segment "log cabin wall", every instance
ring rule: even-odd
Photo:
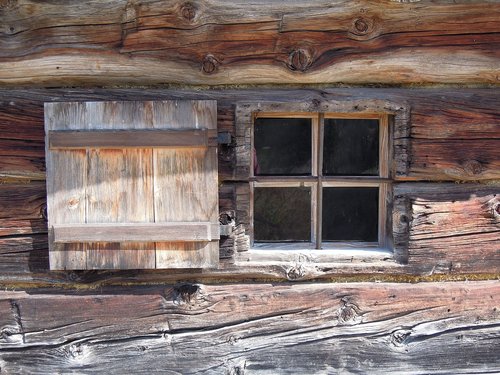
[[[138,372],[207,373],[493,373],[500,372],[499,299],[500,233],[500,116],[499,105],[500,4],[496,1],[318,1],[284,4],[280,1],[245,2],[195,1],[107,1],[94,4],[0,0],[0,284],[5,290],[0,293],[0,373],[108,373]],[[232,143],[219,146],[219,207],[224,223],[235,220],[234,232],[220,240],[220,267],[216,270],[49,271],[45,181],[44,102],[214,99],[217,100],[219,133],[230,133]],[[248,200],[248,176],[236,161],[241,138],[237,110],[241,103],[310,103],[311,110],[326,102],[365,103],[369,100],[384,109],[398,104],[406,109],[408,129],[398,140],[405,172],[394,177],[392,224],[395,244],[406,252],[405,262],[376,259],[321,264],[303,256],[293,261],[261,264],[241,261],[248,249],[244,213],[238,211]]]

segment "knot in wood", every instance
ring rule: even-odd
[[[17,3],[17,0],[0,0],[0,10],[4,10],[11,9],[15,7]]]
[[[286,276],[288,280],[297,280],[302,279],[305,275],[306,273],[304,268],[301,264],[294,266],[293,266],[286,270]]]
[[[181,8],[181,14],[183,18],[189,21],[193,21],[195,19],[197,10],[196,6],[191,3],[188,2],[188,3],[183,4]]]
[[[468,160],[463,163],[463,168],[466,174],[470,176],[478,175],[479,174],[483,171],[483,167],[481,163],[479,161],[471,159],[472,160]]]
[[[78,272],[76,271],[72,271],[66,274],[68,275],[66,276],[69,281],[74,282],[82,281],[82,279]]]
[[[358,324],[360,321],[360,311],[359,307],[355,304],[349,301],[345,298],[341,299],[342,306],[338,309],[337,314],[339,323],[346,324]]]
[[[71,358],[76,358],[82,356],[83,354],[83,349],[81,345],[79,344],[73,344],[69,347],[68,352],[69,356],[73,357]]]
[[[219,61],[212,55],[210,54],[206,56],[205,57],[202,63],[202,71],[207,74],[211,74],[215,73],[218,69],[219,64],[220,65]]]
[[[288,66],[290,70],[296,71],[300,71],[305,72],[312,64],[312,58],[311,54],[308,50],[302,49],[298,49],[291,52],[289,56]]]
[[[496,202],[498,203],[493,204],[492,209],[493,216],[498,220],[500,220],[500,202]]]
[[[411,332],[412,331],[404,330],[398,330],[394,332],[393,332],[391,336],[391,343],[395,346],[403,346],[405,343],[406,339],[410,336]]]
[[[174,287],[174,292],[173,301],[175,304],[190,303],[194,300],[196,295],[199,291],[199,286],[194,284],[182,284]]]
[[[354,27],[358,34],[366,34],[368,31],[369,27],[369,23],[363,18],[359,18],[354,21]]]

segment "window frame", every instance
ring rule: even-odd
[[[238,102],[235,107],[236,143],[236,175],[238,180],[250,182],[236,185],[236,220],[239,234],[234,256],[235,264],[241,266],[272,266],[289,267],[294,264],[310,263],[323,267],[336,267],[340,264],[363,267],[367,265],[386,262],[404,264],[408,263],[408,248],[400,240],[400,220],[398,212],[403,208],[400,199],[393,196],[392,187],[394,182],[407,180],[409,164],[411,108],[405,101],[380,100],[375,98],[365,99],[347,98],[343,97],[338,100],[325,100],[320,97],[303,101],[257,101]],[[326,250],[307,249],[299,244],[285,249],[280,249],[275,246],[257,248],[251,245],[250,236],[250,229],[253,224],[250,213],[250,207],[253,201],[250,186],[252,182],[252,154],[254,115],[260,116],[264,113],[274,113],[278,116],[288,113],[311,115],[317,112],[343,114],[348,117],[360,118],[374,114],[387,116],[389,133],[387,139],[387,147],[388,159],[387,172],[392,179],[385,197],[387,218],[385,222],[386,240],[384,248],[375,247],[371,249],[349,246],[332,251]]]
[[[389,144],[389,115],[385,113],[292,112],[253,112],[252,117],[252,125],[258,118],[305,118],[311,120],[311,176],[263,176],[255,175],[254,157],[250,161],[250,243],[252,250],[319,250],[323,251],[336,250],[388,250],[387,231],[386,225],[387,217],[387,202],[386,197],[390,188],[390,174],[389,165],[390,161]],[[323,176],[322,172],[325,119],[371,119],[378,120],[379,148],[378,147],[379,171],[378,176]],[[254,242],[254,192],[256,188],[265,188],[268,187],[309,187],[311,191],[311,237],[309,242]],[[356,241],[322,241],[322,190],[326,187],[378,187],[378,230],[376,242]],[[251,150],[255,149],[254,125],[251,129]]]

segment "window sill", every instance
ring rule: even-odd
[[[386,263],[397,263],[394,259],[394,253],[388,249],[381,248],[375,245],[371,247],[356,247],[352,244],[348,247],[340,247],[336,246],[335,250],[326,248],[320,250],[309,248],[307,243],[301,243],[297,244],[287,244],[286,248],[278,248],[278,244],[258,244],[248,251],[236,254],[236,263],[241,265],[262,264],[282,265],[300,262],[300,263],[323,264],[321,265],[342,263],[355,264],[362,264],[383,262]]]

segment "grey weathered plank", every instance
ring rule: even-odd
[[[59,243],[84,242],[128,242],[191,241],[197,242],[204,241],[210,241],[219,238],[218,229],[218,224],[213,224],[209,222],[175,222],[173,223],[120,223],[112,224],[108,223],[92,224],[82,224],[78,225],[72,224],[60,224],[52,226],[54,242]]]
[[[477,184],[413,184],[396,184],[394,188],[394,196],[397,203],[393,214],[396,247],[407,248],[406,253],[408,264],[422,272],[426,269],[428,273],[468,272],[479,272],[478,265],[482,264],[482,272],[497,273],[500,269],[500,184],[481,185]]]
[[[68,130],[84,128],[83,124],[68,122],[67,118],[79,118],[85,115],[85,107],[81,105],[66,106],[60,111],[53,105],[47,103],[44,107],[46,140],[45,139],[47,179],[47,214],[49,222],[49,226],[53,223],[81,223],[86,221],[87,199],[87,155],[85,150],[49,152],[47,133],[52,130]],[[86,244],[54,244],[49,252],[50,266],[52,270],[75,269],[86,269],[87,258]],[[53,241],[49,233],[49,244]]]
[[[194,144],[200,145],[200,135],[204,146],[211,146],[216,130],[216,106],[214,101],[124,102],[109,102],[59,103],[46,105],[57,115],[47,114],[47,121],[53,121],[50,130],[57,130],[60,121],[64,131],[70,122],[73,128],[82,132],[61,135],[64,139],[56,137],[56,145],[82,146],[90,142],[83,150],[78,149],[70,150],[50,147],[50,132],[46,146],[50,157],[79,155],[88,164],[83,173],[86,181],[73,181],[80,189],[84,189],[84,214],[77,220],[81,224],[189,222],[218,222],[217,159],[215,147],[185,147],[170,149],[151,147],[152,135],[167,129],[173,136],[168,140],[177,145],[188,137],[194,134]],[[218,243],[212,233],[202,236],[209,241],[204,245],[184,245],[185,238],[175,237],[180,241],[156,244],[152,241],[148,243],[143,242],[144,237],[131,235],[139,241],[81,243],[80,233],[72,232],[78,234],[75,242],[79,242],[85,249],[87,269],[117,269],[213,267],[218,263]],[[49,198],[49,228],[65,223],[61,220],[53,220],[51,214],[55,208]],[[71,166],[50,164],[50,168],[60,168],[61,174]],[[49,191],[49,197],[53,197],[55,192],[69,190],[60,186]],[[48,178],[49,184],[58,184],[51,169]],[[171,258],[161,261],[155,255],[157,251]],[[106,138],[111,133],[118,136],[109,143]],[[125,148],[115,148],[121,141],[125,141]],[[187,238],[197,238],[198,234],[193,231]],[[145,134],[146,148],[142,143],[141,134]],[[165,138],[162,134],[158,139],[163,146]],[[100,131],[104,133],[103,139],[98,139]],[[51,253],[60,257],[69,254]],[[141,146],[134,149],[128,146]],[[69,265],[60,268],[73,268]]]
[[[218,186],[217,149],[211,147],[206,149],[157,149],[153,150],[154,170],[155,220],[162,222],[187,221],[207,221],[218,224]],[[155,124],[169,123],[169,129],[198,128],[203,126],[212,131],[217,129],[216,114],[216,101],[180,101],[158,103],[155,107],[153,116]],[[156,268],[185,268],[196,267],[201,268],[214,267],[218,265],[219,252],[219,245],[217,240],[205,243],[175,242],[164,242],[156,244]]]
[[[500,312],[499,308],[500,283],[496,281],[473,282],[402,284],[385,283],[315,284],[253,284],[207,285],[191,284],[128,288],[106,288],[97,292],[44,291],[30,292],[0,292],[0,323],[4,332],[0,340],[2,371],[9,373],[29,373],[48,374],[63,372],[120,374],[125,372],[142,373],[273,373],[288,374],[331,373],[410,374],[433,373],[494,373],[500,371]]]

